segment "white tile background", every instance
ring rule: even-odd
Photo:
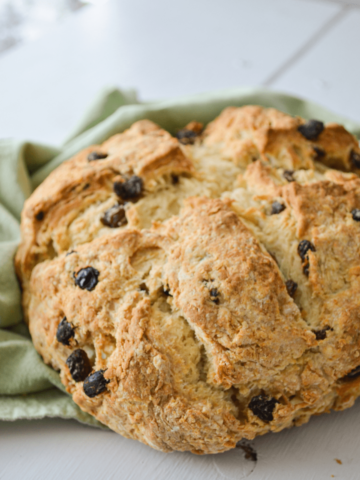
[[[132,440],[128,440],[110,431],[102,431],[70,421],[51,419],[36,421],[24,421],[12,423],[0,422],[0,479],[5,480],[73,480],[219,480],[331,480],[333,475],[338,480],[359,480],[359,460],[360,444],[357,433],[360,416],[360,403],[351,409],[313,418],[308,424],[301,427],[259,437],[253,443],[259,459],[256,463],[245,459],[242,449],[235,449],[224,454],[200,456],[187,453],[164,454]],[[342,465],[338,464],[335,459],[341,459]]]
[[[326,107],[360,122],[360,0],[184,0],[180,3],[167,0],[113,0],[101,6],[84,8],[40,39],[11,51],[0,58],[0,136],[24,138],[59,145],[80,118],[83,111],[103,86],[136,87],[142,100],[150,100],[240,85],[263,85],[317,101]],[[281,433],[257,438],[254,443],[259,456],[256,465],[243,457],[242,451],[237,449],[224,455],[198,457],[188,454],[165,455],[110,432],[99,431],[73,422],[58,419],[28,422],[0,423],[0,479],[60,480],[73,478],[81,480],[104,479],[235,479],[248,478],[252,480],[355,479],[360,478],[360,404],[347,411],[312,419],[308,425]],[[343,460],[341,466],[335,458]]]
[[[270,84],[274,89],[286,91],[318,102],[328,106],[337,112],[341,112],[355,120],[360,121],[360,8],[349,8],[337,17],[337,21],[326,31],[311,48],[277,78]]]
[[[360,31],[356,26],[360,9],[335,2],[317,0],[183,0],[180,4],[164,0],[114,0],[99,7],[90,7],[82,9],[42,38],[4,54],[0,59],[0,136],[15,136],[59,145],[77,121],[96,93],[104,86],[136,87],[142,99],[150,100],[240,85],[265,85],[318,99],[326,106],[360,121],[360,100],[357,94],[357,86],[360,75],[359,53]],[[351,30],[346,25],[340,30],[345,20],[351,23]],[[349,102],[343,95],[356,97]]]

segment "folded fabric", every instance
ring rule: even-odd
[[[146,118],[153,121],[172,133],[193,120],[206,124],[218,115],[225,107],[252,104],[276,108],[292,115],[340,123],[360,138],[360,125],[334,114],[315,104],[286,95],[262,89],[238,88],[219,92],[209,93],[170,100],[142,104],[137,101],[134,91],[121,91],[117,89],[108,89],[100,94],[76,130],[70,135],[62,148],[12,140],[0,140],[0,420],[9,420],[51,417],[72,418],[96,426],[102,425],[92,417],[81,411],[64,389],[57,373],[44,363],[33,347],[28,330],[22,319],[21,294],[13,266],[13,260],[20,237],[20,216],[24,201],[52,170],[86,146],[102,142],[112,135],[123,131],[135,121]]]

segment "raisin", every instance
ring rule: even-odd
[[[217,297],[219,294],[218,290],[216,288],[212,288],[210,291],[210,296],[213,297]]]
[[[273,412],[278,401],[275,398],[262,395],[259,395],[252,398],[248,406],[253,413],[264,422],[271,422],[273,419]]]
[[[35,216],[38,221],[39,221],[43,220],[44,216],[44,212],[43,211],[39,211],[41,212],[38,212]]]
[[[84,382],[83,387],[84,392],[88,397],[92,398],[102,393],[106,390],[106,385],[111,381],[104,378],[104,374],[105,370],[98,370],[87,377]]]
[[[194,131],[185,128],[180,130],[176,133],[176,137],[179,141],[181,143],[185,145],[194,144],[195,140],[198,135],[199,134]]]
[[[358,223],[360,220],[360,209],[353,209],[351,212],[353,220],[357,221]]]
[[[324,123],[320,121],[312,119],[298,127],[298,131],[308,140],[316,140],[322,132],[324,129]]]
[[[286,206],[283,204],[277,201],[272,202],[271,215],[278,214],[282,212],[282,211],[286,209]]]
[[[320,147],[314,146],[313,145],[313,149],[315,154],[314,160],[316,160],[318,161],[322,159],[326,156],[326,152],[322,149]]]
[[[295,181],[294,176],[293,178],[294,172],[295,171],[289,170],[284,170],[283,175],[283,176],[288,182],[292,182]]]
[[[168,286],[167,290],[164,286],[163,289],[163,293],[167,296],[173,297],[172,296],[170,292],[170,288]]]
[[[89,154],[87,158],[89,160],[87,161],[92,161],[101,160],[107,158],[108,154],[94,151]]]
[[[82,289],[85,289],[89,291],[93,290],[96,286],[98,282],[99,271],[92,267],[87,267],[78,271],[76,274],[74,272],[75,284],[78,286]]]
[[[285,284],[287,291],[289,295],[289,296],[294,297],[295,294],[298,287],[298,284],[292,280],[290,279],[291,280],[287,280]]]
[[[312,332],[315,334],[316,338],[316,340],[324,340],[326,338],[327,334],[326,332],[332,329],[328,326],[326,326],[322,329],[317,331]]]
[[[257,461],[257,453],[251,444],[246,441],[247,440],[243,440],[236,444],[236,448],[239,448],[243,450],[245,454],[245,459],[255,462]]]
[[[74,250],[70,250],[72,251],[67,252],[65,256],[68,256],[74,253],[78,253]]]
[[[147,294],[149,294],[149,290],[145,282],[141,283],[139,286],[139,290],[145,292]]]
[[[67,357],[66,363],[69,369],[71,375],[74,381],[79,382],[84,380],[90,373],[92,369],[89,359],[85,351],[81,349],[77,349],[69,355],[68,359]]]
[[[304,261],[305,261],[307,257],[307,252],[310,250],[314,252],[316,251],[314,246],[310,241],[306,240],[301,240],[298,246],[298,252],[303,262]]]
[[[309,276],[309,271],[310,267],[309,258],[307,254],[308,251],[310,250],[314,252],[315,251],[315,247],[314,246],[310,241],[306,240],[303,240],[299,243],[298,248],[298,252],[302,260],[303,264],[303,273],[307,276]]]
[[[341,379],[345,380],[351,380],[356,378],[360,376],[360,365],[351,370],[347,375],[346,375]]]
[[[171,175],[172,183],[174,185],[175,185],[179,183],[179,176],[174,174]]]
[[[219,292],[216,288],[212,288],[210,291],[210,295],[211,299],[215,304],[219,304],[219,298],[215,298],[219,296]]]
[[[303,272],[308,278],[309,274],[310,264],[308,259],[306,259],[306,262],[303,267]]]
[[[56,336],[57,341],[63,344],[64,345],[69,346],[70,344],[70,339],[74,337],[74,329],[72,325],[67,321],[66,317],[64,317],[59,324],[57,329]]]
[[[360,169],[360,153],[358,153],[352,150],[350,153],[350,161],[355,168]]]
[[[127,180],[123,182],[114,182],[114,191],[118,197],[126,201],[135,199],[139,198],[142,192],[143,188],[143,181],[139,176],[134,175]]]
[[[121,226],[127,224],[127,220],[124,205],[116,204],[106,211],[100,219],[102,224],[111,228],[116,228]]]

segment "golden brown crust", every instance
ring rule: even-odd
[[[24,288],[23,301],[34,345],[46,362],[61,372],[62,381],[78,405],[117,432],[163,451],[189,450],[195,453],[216,453],[234,447],[238,440],[305,423],[311,415],[351,406],[360,392],[360,380],[352,371],[360,365],[360,251],[360,223],[353,211],[360,208],[360,181],[355,174],[328,169],[326,165],[352,171],[351,152],[360,152],[355,138],[338,125],[328,124],[316,140],[308,141],[297,129],[306,121],[273,110],[254,106],[227,109],[201,134],[196,122],[185,127],[199,134],[194,144],[183,145],[151,122],[142,121],[95,149],[109,157],[89,164],[86,156],[96,147],[90,147],[55,171],[27,202],[22,217],[23,240],[15,263]],[[113,191],[113,183],[133,175],[141,177],[145,186],[142,196],[126,203],[126,224],[111,229],[99,220],[119,200]],[[94,371],[102,370],[107,383],[103,391],[92,399],[85,393],[82,380],[74,381],[65,360],[78,348],[85,350]],[[75,280],[81,268],[94,267],[99,273],[95,287],[89,290],[79,288]],[[75,331],[67,346],[56,340],[58,325],[65,316]],[[261,410],[265,398],[270,415]]]
[[[289,296],[277,267],[270,255],[264,252],[253,236],[232,211],[225,208],[223,202],[216,200],[197,199],[191,199],[191,208],[185,209],[179,220],[169,221],[170,234],[184,239],[173,251],[165,270],[165,277],[174,297],[174,303],[183,313],[204,345],[208,355],[213,358],[213,367],[209,380],[226,388],[236,384],[252,382],[283,369],[292,359],[300,357],[307,346],[312,345],[313,335],[307,331],[298,310]],[[216,298],[211,299],[211,292],[215,288],[217,292]]]
[[[359,255],[360,235],[360,226],[353,216],[354,209],[360,209],[360,180],[351,176],[347,177],[331,172],[326,176],[333,179],[302,183],[294,182],[281,186],[275,185],[270,168],[251,165],[249,178],[251,190],[257,203],[250,213],[244,210],[240,200],[239,191],[227,196],[235,201],[231,204],[240,216],[247,220],[250,227],[262,243],[275,257],[285,278],[296,282],[298,286],[294,299],[300,310],[303,318],[315,333],[323,330],[323,335],[318,344],[318,355],[323,365],[317,374],[323,381],[331,379],[335,384],[338,393],[353,391],[352,404],[359,393],[358,387],[351,387],[352,383],[349,379],[343,383],[339,380],[359,365],[360,333],[358,325],[360,312],[359,291],[360,259]],[[313,248],[307,251],[306,258],[302,260],[299,254],[299,243],[305,240],[311,242]],[[278,214],[271,214],[271,206],[274,201],[280,202],[285,208]],[[342,408],[341,398],[336,398],[336,408]],[[350,393],[344,401],[350,402]]]
[[[350,160],[351,152],[360,153],[360,149],[357,139],[345,130],[343,126],[332,123],[327,124],[316,140],[309,141],[298,130],[299,126],[304,124],[306,120],[290,116],[271,108],[267,109],[257,106],[249,106],[240,108],[230,107],[224,110],[221,115],[208,125],[204,133],[205,144],[217,148],[220,154],[245,166],[251,162],[260,158],[273,164],[276,158],[276,166],[292,170],[301,168],[314,169],[314,161],[320,161],[329,167],[347,171],[353,171],[357,170]]]
[[[66,251],[78,243],[83,243],[103,234],[104,230],[98,220],[91,228],[93,215],[100,217],[106,209],[116,204],[119,200],[113,190],[114,181],[122,181],[134,175],[141,177],[144,183],[145,195],[153,189],[157,178],[167,174],[191,174],[193,170],[192,162],[182,152],[178,143],[170,134],[148,120],[143,120],[136,123],[123,133],[114,136],[101,145],[93,145],[83,150],[70,160],[65,162],[47,177],[26,202],[22,214],[22,240],[15,262],[17,273],[23,283],[28,281],[32,270],[36,264]],[[87,158],[93,152],[105,154],[106,158],[91,161]],[[129,207],[128,220],[131,226],[138,220]],[[77,238],[71,237],[71,225],[75,226]],[[79,219],[76,226],[76,219],[88,211],[88,218]]]
[[[274,376],[302,355],[306,348],[314,344],[314,337],[301,318],[298,310],[287,293],[276,265],[267,253],[261,251],[255,239],[228,206],[219,200],[193,199],[180,218],[176,218],[154,232],[124,231],[115,236],[97,240],[78,249],[76,253],[37,265],[33,272],[29,315],[31,332],[35,346],[45,360],[61,370],[62,380],[79,406],[121,433],[140,439],[159,449],[169,450],[173,449],[215,453],[234,446],[242,436],[251,437],[272,428],[263,422],[247,421],[246,395],[235,404],[231,399],[231,387],[251,384],[253,389],[261,389],[265,379]],[[106,376],[110,381],[107,392],[97,399],[88,399],[82,388],[82,383],[73,382],[65,363],[67,357],[75,348],[94,349],[93,368],[106,370]],[[73,273],[90,266],[100,271],[98,283],[93,291],[82,290],[75,285]],[[76,327],[75,342],[67,348],[56,340],[56,327],[64,315]],[[214,288],[218,288],[217,303],[210,296]],[[258,284],[247,280],[251,270]],[[171,296],[164,297],[163,288],[170,289]],[[206,438],[214,435],[217,440],[209,443]],[[135,426],[131,424],[131,416],[136,418]],[[268,296],[274,304],[264,302]],[[201,354],[207,359],[201,365]],[[201,263],[199,256],[209,260]],[[176,337],[181,332],[185,339]],[[177,424],[177,433],[172,432]]]

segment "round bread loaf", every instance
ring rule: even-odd
[[[22,241],[16,256],[16,269],[23,288],[23,309],[35,347],[46,363],[60,372],[61,379],[77,405],[117,432],[163,451],[188,450],[197,453],[218,453],[234,447],[239,440],[307,422],[311,415],[351,407],[360,392],[360,183],[360,150],[357,140],[341,126],[291,117],[272,109],[250,106],[227,109],[204,130],[194,121],[174,137],[146,119],[99,145],[91,146],[57,168],[27,200],[22,215]]]

